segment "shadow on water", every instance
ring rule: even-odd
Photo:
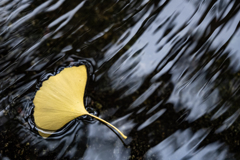
[[[238,1],[218,0],[202,1],[196,0],[150,0],[120,1],[108,0],[102,1],[28,0],[19,1],[1,0],[0,4],[0,159],[62,159],[107,160],[142,159],[150,160],[169,159],[173,160],[180,159],[216,159],[220,160],[231,159],[239,159],[240,128],[239,124],[240,106],[239,108],[240,86],[240,49],[239,45],[240,37],[240,5]],[[82,63],[88,63],[88,83],[85,95],[85,105],[88,111],[101,117],[116,126],[128,136],[127,140],[122,140],[111,130],[103,124],[87,116],[80,117],[72,121],[47,139],[43,139],[38,133],[35,126],[33,114],[34,110],[33,99],[38,88],[46,77],[53,75],[66,66],[75,66]]]

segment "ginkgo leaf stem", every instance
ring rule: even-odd
[[[106,124],[112,127],[113,128],[125,139],[128,137],[124,135],[121,131],[111,124],[104,120],[92,114],[87,114],[92,117],[93,117],[98,120],[101,121]]]

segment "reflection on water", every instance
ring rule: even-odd
[[[227,157],[228,149],[222,144],[218,142],[211,143],[205,146],[206,147],[199,148],[199,144],[204,140],[209,133],[208,131],[204,130],[197,131],[194,135],[189,128],[184,131],[178,131],[157,145],[153,147],[148,151],[147,152],[145,156],[145,159],[150,159],[154,160],[165,159],[173,160],[178,159],[192,159],[196,160],[209,159],[215,158],[213,159],[223,160]]]
[[[28,0],[19,1],[4,0],[0,2],[0,135],[0,158],[5,159],[105,159],[174,159],[239,159],[239,120],[240,110],[239,105],[240,89],[240,49],[239,45],[240,37],[239,23],[240,17],[240,6],[237,1],[219,0],[190,0],[154,0],[116,1],[112,0],[100,1]],[[32,101],[39,86],[46,77],[56,74],[60,68],[77,65],[82,62],[89,64],[88,68],[89,78],[85,96],[85,105],[89,111],[112,123],[128,136],[128,140],[122,140],[111,130],[103,124],[87,116],[77,118],[47,139],[43,139],[37,132],[32,115],[34,108]]]

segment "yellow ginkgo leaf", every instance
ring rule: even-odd
[[[100,118],[87,112],[85,108],[83,100],[84,96],[85,88],[87,80],[87,75],[86,66],[82,65],[78,67],[66,68],[58,74],[49,78],[48,80],[44,81],[41,88],[37,92],[33,101],[35,106],[34,111],[34,116],[35,122],[38,128],[40,128],[39,133],[41,136],[46,137],[50,136],[52,134],[52,131],[55,131],[61,128],[66,124],[72,120],[80,116],[85,115],[90,115],[98,120],[103,122],[115,129],[125,139],[127,138],[124,134],[111,124]],[[51,132],[43,132],[46,130]]]

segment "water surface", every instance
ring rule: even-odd
[[[220,0],[128,0],[124,1],[114,0],[97,1],[33,0],[1,0],[0,5],[0,136],[0,158],[5,159],[62,159],[107,160],[142,159],[151,160],[168,159],[173,160],[182,159],[216,159],[220,160],[233,159],[239,159],[240,128],[239,123],[240,109],[239,105],[240,93],[240,46],[240,5],[238,1]],[[110,122],[127,135],[129,139],[123,140],[105,125],[87,116],[80,117],[72,121],[47,139],[43,139],[38,133],[32,115],[34,111],[33,99],[37,90],[43,81],[59,72],[63,68],[87,63],[88,69],[88,82],[84,101],[88,111]]]

